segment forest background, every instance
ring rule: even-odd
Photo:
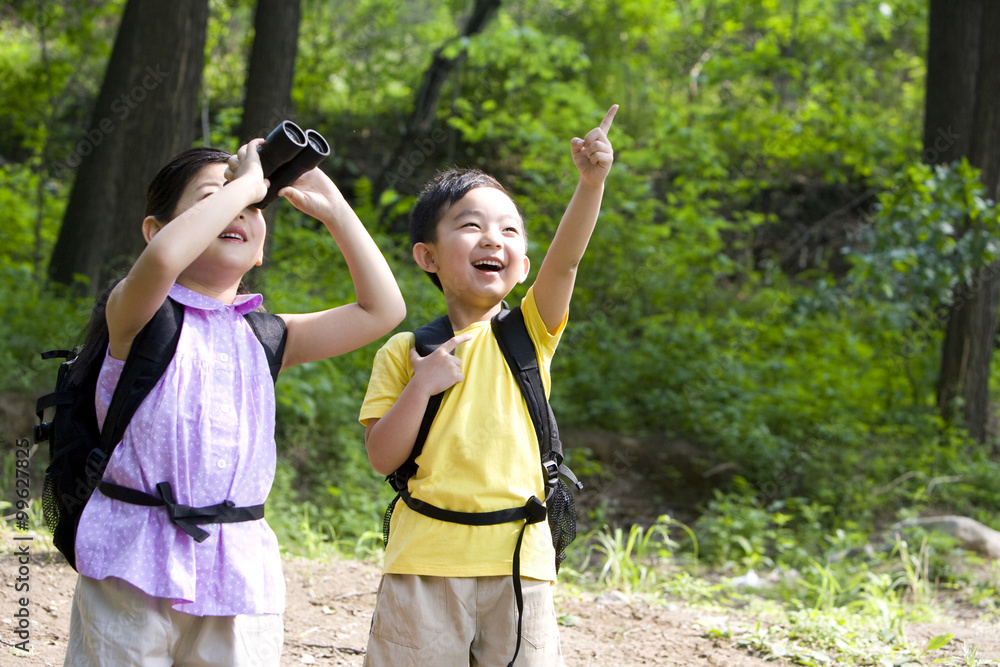
[[[999,24],[995,2],[963,3],[975,11],[915,0],[684,0],[668,3],[631,0],[268,2],[225,0],[158,2],[11,2],[0,8],[0,374],[4,378],[3,469],[15,468],[10,444],[28,436],[33,399],[51,388],[56,368],[38,352],[76,343],[97,291],[138,252],[143,191],[157,168],[182,147],[207,144],[230,150],[288,118],[321,132],[334,147],[323,167],[346,195],[390,261],[409,306],[401,330],[413,329],[443,312],[442,298],[410,259],[406,217],[421,184],[445,165],[480,167],[507,185],[527,217],[531,257],[537,267],[576,183],[568,142],[596,125],[612,102],[622,104],[612,132],[616,155],[597,229],[581,269],[568,327],[553,364],[553,402],[571,464],[589,485],[578,497],[582,533],[569,569],[579,578],[651,577],[643,565],[628,573],[610,556],[653,557],[739,575],[754,569],[798,571],[810,586],[796,595],[833,608],[864,598],[875,588],[912,594],[914,562],[927,580],[958,587],[971,581],[950,563],[957,545],[942,536],[922,535],[920,552],[887,529],[915,517],[955,513],[994,526],[1000,495],[996,393],[997,163],[1000,159],[997,101],[982,92],[999,70],[983,35]],[[277,386],[279,467],[267,514],[285,550],[305,556],[336,552],[377,559],[389,486],[368,467],[357,416],[378,342],[351,354],[284,372]],[[354,298],[346,267],[316,224],[282,201],[269,207],[269,259],[253,279],[272,312],[303,312]],[[993,596],[996,570],[971,593],[979,605]],[[36,490],[45,464],[45,447],[32,457]],[[4,499],[14,502],[12,473],[0,479]]]

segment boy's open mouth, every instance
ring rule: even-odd
[[[487,259],[488,260],[481,260],[473,262],[473,266],[479,270],[483,271],[496,272],[503,270],[504,266],[500,261]]]

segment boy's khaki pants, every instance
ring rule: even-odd
[[[112,577],[99,581],[81,575],[78,579],[72,604],[69,641],[64,667],[84,667],[138,665],[145,667],[214,667],[222,665],[238,667],[278,667],[283,640],[283,620],[281,615],[193,616],[172,609],[170,600],[150,596],[125,581]]]
[[[507,665],[514,654],[517,632],[517,621],[512,577],[508,576],[458,578],[386,574],[380,583],[364,667],[390,667],[400,665],[435,667],[494,667]],[[561,667],[563,662],[550,582],[521,578],[524,601],[521,645],[514,667]]]

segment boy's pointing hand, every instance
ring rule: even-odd
[[[467,333],[452,338],[441,345],[426,357],[421,357],[414,347],[410,352],[410,360],[415,372],[412,382],[416,382],[427,393],[428,397],[441,393],[465,379],[461,369],[461,359],[452,354],[456,347],[472,338],[472,334]]]
[[[571,141],[571,149],[574,162],[581,174],[581,180],[592,187],[600,187],[606,178],[613,162],[614,153],[608,134],[619,106],[615,104],[609,109],[600,125],[589,132],[584,139],[574,137]]]

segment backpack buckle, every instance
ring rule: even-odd
[[[559,473],[559,465],[553,460],[547,460],[543,462],[543,467],[546,477],[546,486],[553,487],[557,484]]]
[[[49,440],[51,432],[52,422],[50,421],[34,425],[33,432],[34,444],[47,441]]]
[[[536,497],[532,496],[527,502],[524,507],[527,515],[526,523],[531,524],[541,522],[546,518],[547,510],[546,505]]]

